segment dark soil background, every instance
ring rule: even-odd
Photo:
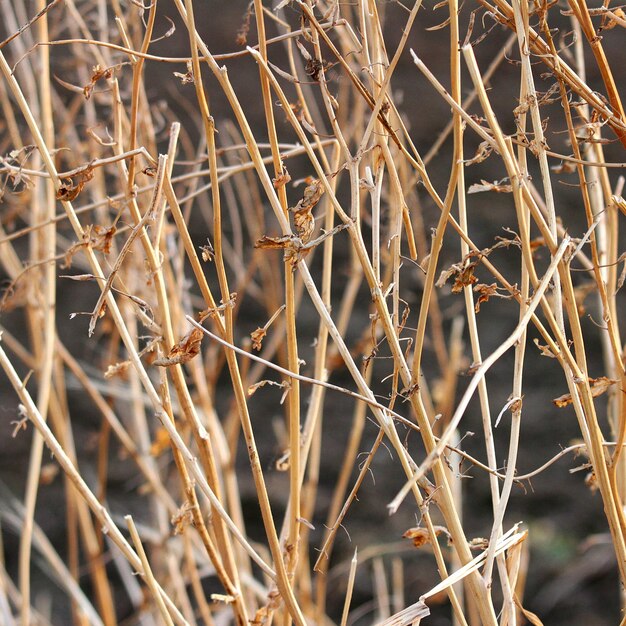
[[[619,582],[601,499],[585,485],[585,471],[570,472],[586,461],[570,455],[555,463],[534,480],[514,489],[504,527],[521,520],[530,531],[530,562],[524,606],[539,615],[546,626],[619,624]],[[380,546],[386,562],[400,555],[405,561],[407,603],[413,602],[437,581],[432,556],[415,551],[401,534],[418,520],[419,512],[406,503],[394,517],[389,517],[385,506],[404,482],[392,453],[381,448],[365,483],[349,513],[337,541],[329,582],[329,612],[338,620],[343,600],[347,564],[356,546],[364,560],[367,546]],[[442,16],[429,1],[422,9],[392,83],[417,148],[425,154],[449,119],[449,110],[414,67],[407,48],[412,47],[445,85],[448,59],[447,29],[427,33],[426,28],[442,22]],[[580,436],[573,409],[556,409],[550,400],[567,391],[565,381],[557,363],[541,357],[531,342],[537,334],[530,329],[525,373],[522,442],[518,464],[520,474],[536,468]],[[0,506],[11,509],[14,498],[22,499],[32,429],[11,438],[17,402],[5,379],[0,376]],[[331,497],[351,425],[352,404],[337,394],[329,396],[324,415],[324,455],[312,545],[319,545]],[[267,436],[258,440],[278,520],[283,513],[288,477],[273,468],[281,451],[270,424],[282,418],[277,400],[281,394],[268,389],[255,395],[250,402],[254,425]],[[92,362],[99,351],[96,343],[87,339],[85,318],[68,319],[71,312],[92,308],[96,290],[66,281],[59,281],[59,320],[68,320],[58,333],[78,358]],[[202,1],[195,3],[201,33],[212,52],[234,51],[247,1]],[[146,73],[146,89],[151,100],[162,103],[167,116],[181,121],[194,142],[201,133],[188,111],[195,106],[193,88],[171,80],[172,67],[149,62]],[[471,235],[479,246],[492,245],[505,227],[516,228],[513,203],[507,194],[477,194],[468,197]],[[469,537],[489,536],[492,517],[487,475],[466,465],[468,477],[465,482],[465,525]],[[70,397],[81,466],[88,480],[94,480],[94,458],[101,418],[77,388]],[[248,57],[227,62],[229,74],[259,140],[263,140],[264,124],[256,66]],[[512,302],[493,300],[483,306],[479,319],[483,355],[488,355],[515,327],[518,311]],[[41,488],[37,520],[62,555],[65,542],[62,476]],[[108,500],[112,513],[146,515],[134,495],[133,467],[113,454],[113,471],[108,488]],[[503,129],[511,133],[520,75],[514,60],[501,66],[491,92]],[[558,189],[558,211],[572,236],[580,236],[586,229],[583,208],[574,187],[575,174],[553,176]],[[583,318],[591,376],[603,373],[598,310],[594,295],[585,301],[590,317]],[[244,508],[252,537],[264,539],[245,451],[238,459]],[[154,45],[154,52],[177,56],[188,54],[188,42],[174,7],[162,2],[156,32],[170,28],[162,16],[169,15],[179,27],[174,36]],[[510,395],[513,357],[511,352],[487,376],[495,416]],[[364,625],[373,621],[371,560],[362,561],[352,606],[365,606],[355,624]],[[466,451],[480,459],[485,458],[479,407],[474,401],[461,424],[461,432],[475,432],[462,441]],[[619,85],[626,85],[623,30],[616,28],[605,35],[603,42]],[[311,342],[317,331],[317,316],[305,296],[297,319],[304,359],[312,364]],[[386,13],[387,51],[394,51],[406,14],[394,1],[378,3]],[[510,35],[496,26],[476,48],[477,59],[483,70]],[[228,104],[214,80],[206,74],[209,95],[218,130],[231,117]],[[251,303],[239,311],[238,326],[241,337],[266,321],[266,312]],[[349,339],[356,340],[369,324],[369,296],[364,289],[352,320]],[[450,157],[448,141],[429,170],[435,186],[441,190],[447,183]],[[15,575],[17,560],[17,530],[3,520],[2,537],[9,570]],[[440,294],[447,331],[462,308],[462,297],[444,288]],[[61,625],[66,607],[37,565],[33,568],[36,586],[51,593],[54,613]],[[495,253],[491,260],[515,283],[520,257],[509,250]],[[467,170],[467,184],[504,177],[489,160]],[[2,312],[1,323],[15,335],[26,338],[20,310]],[[509,432],[505,418],[496,432],[499,464],[505,466]],[[404,269],[405,285],[415,285],[410,304],[415,319],[421,298],[419,283],[411,268]],[[427,230],[435,225],[439,213],[423,192],[419,192]],[[458,243],[452,237],[446,244],[440,263],[442,269],[460,258]],[[438,610],[424,623],[440,626],[450,623],[448,606]],[[192,233],[201,243],[206,236],[206,218],[192,218]],[[227,412],[232,401],[230,388],[226,386],[217,398],[218,413]],[[602,92],[602,85],[589,52],[588,84]],[[607,160],[626,161],[623,148],[616,144],[607,146]],[[377,434],[377,426],[368,424],[361,448],[366,453]],[[338,304],[346,279],[339,270],[334,281],[334,299]],[[347,371],[337,370],[330,382],[352,387]],[[568,152],[560,135],[550,134],[551,148]],[[557,131],[562,116],[556,106],[550,122],[549,131]],[[603,399],[598,400],[601,423],[607,426]],[[410,447],[420,450],[416,435],[407,435]],[[284,16],[297,24],[296,10],[287,9]],[[302,395],[305,406],[311,390],[303,387]],[[470,136],[467,150],[470,155],[476,144]],[[433,352],[427,349],[426,375]],[[464,20],[475,6],[464,7]],[[162,141],[167,141],[167,126],[162,131]],[[283,61],[276,47],[277,64]],[[43,461],[52,462],[47,451]],[[292,138],[285,123],[285,136]],[[611,171],[612,184],[618,176]]]

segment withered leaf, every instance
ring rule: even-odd
[[[489,285],[481,283],[474,286],[473,291],[478,294],[478,298],[475,305],[475,312],[479,313],[481,304],[488,301],[491,297],[499,295],[497,289],[497,284],[493,283]]]
[[[312,209],[319,201],[325,190],[320,180],[318,179],[308,178],[306,187],[303,194],[303,197],[292,210],[297,211],[304,209]]]
[[[283,249],[287,248],[291,246],[293,242],[293,238],[289,235],[274,237],[272,237],[265,235],[255,242],[255,248],[266,249]]]
[[[529,242],[530,246],[531,252],[535,252],[538,248],[545,246],[545,239],[542,237],[538,237],[533,239]]]
[[[95,275],[91,274],[79,274],[75,275],[59,275],[59,278],[64,278],[80,282],[95,280]]]
[[[325,190],[320,180],[309,178],[301,200],[298,202],[296,206],[290,209],[294,214],[294,222],[296,233],[303,243],[307,243],[311,238],[314,231],[315,221],[312,211],[319,201]]]
[[[260,351],[262,348],[262,342],[265,337],[267,332],[265,328],[258,327],[256,330],[251,333],[252,346],[255,350]]]
[[[47,463],[41,467],[39,482],[40,485],[48,485],[52,483],[55,478],[58,474],[60,470],[59,466],[55,463]]]
[[[248,387],[248,395],[252,396],[258,389],[267,385],[288,389],[291,387],[288,381],[277,382],[275,381],[265,379],[258,382]]]
[[[193,70],[192,65],[189,60],[187,63],[187,73],[173,72],[173,75],[180,79],[183,85],[192,84],[195,82],[193,74]]]
[[[89,100],[91,96],[96,83],[103,78],[107,79],[111,78],[113,74],[113,70],[110,68],[103,69],[100,65],[95,65],[92,70],[92,75],[89,82],[83,89],[83,93],[86,100]]]
[[[487,181],[481,179],[480,184],[474,184],[470,186],[467,193],[471,194],[489,191],[493,191],[501,193],[510,193],[512,190],[512,186],[509,184],[502,184],[503,181],[495,182],[491,183]]]
[[[432,542],[432,538],[428,529],[423,527],[412,527],[403,534],[403,538],[407,538],[412,540],[415,547],[419,548],[427,544]],[[443,534],[450,539],[450,533],[444,526],[434,526],[435,535],[438,537],[439,535]]]
[[[484,161],[489,157],[493,150],[492,146],[488,141],[484,141],[480,143],[480,144],[473,158],[465,161],[464,163],[467,165],[471,165],[480,163]]]
[[[68,178],[63,181],[56,193],[56,199],[58,200],[71,202],[78,196],[83,189],[86,183],[94,177],[93,167],[87,167],[77,175],[77,179],[75,184],[72,178]]]
[[[291,176],[287,170],[283,165],[282,173],[276,177],[272,179],[273,186],[277,189],[284,186],[291,181]]]
[[[118,376],[123,377],[131,364],[131,362],[127,360],[128,361],[119,362],[108,366],[104,374],[104,379],[109,379]]]
[[[576,164],[568,161],[562,161],[560,164],[552,166],[550,169],[557,174],[566,174],[573,173],[576,169]]]
[[[539,340],[536,338],[532,340],[536,346],[541,352],[542,356],[545,356],[551,358],[556,358],[556,356],[552,351],[548,345],[546,345],[540,344]]]
[[[173,365],[186,363],[193,358],[199,353],[202,339],[204,334],[200,329],[194,327],[176,344],[172,347],[167,356],[157,359],[153,363],[154,365],[164,367]]]
[[[590,378],[588,379],[592,396],[597,397],[608,391],[609,387],[618,382],[617,380],[611,379],[603,376],[598,378]],[[568,393],[553,399],[553,403],[559,408],[565,407],[572,403],[572,396]]]
[[[455,281],[451,289],[453,293],[460,293],[465,286],[470,286],[478,282],[478,278],[473,274],[477,263],[470,263],[457,274]]]

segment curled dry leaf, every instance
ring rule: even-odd
[[[92,70],[92,75],[89,82],[83,89],[83,93],[86,100],[89,100],[92,94],[94,88],[97,82],[102,79],[107,79],[111,78],[113,74],[113,70],[111,68],[107,68],[103,69],[100,65],[95,65]]]
[[[210,262],[213,260],[215,252],[211,242],[207,237],[207,244],[200,247],[202,259],[205,262]]]
[[[286,381],[280,382],[270,380],[262,380],[248,387],[248,395],[250,396],[254,394],[258,389],[267,385],[274,386],[282,388],[289,388],[290,384]]]
[[[509,184],[503,184],[504,181],[499,181],[491,183],[482,179],[481,180],[480,184],[474,184],[470,186],[467,193],[471,194],[489,191],[494,191],[500,193],[510,193],[512,190],[512,186]]]
[[[100,251],[105,254],[109,254],[111,250],[112,242],[114,236],[117,231],[115,225],[108,227],[97,225],[87,225],[84,229],[82,241],[69,247],[64,257],[63,267],[68,269],[72,264],[72,260],[75,254],[85,247],[90,247],[91,249]]]
[[[127,371],[131,364],[131,361],[123,361],[108,366],[104,374],[104,379],[110,379],[117,376],[124,377]]]
[[[185,531],[185,527],[193,523],[193,505],[188,502],[183,503],[183,504],[171,518],[171,522],[174,527],[174,535],[180,535]]]
[[[296,206],[290,209],[294,214],[294,222],[296,233],[303,243],[307,243],[311,238],[314,231],[315,221],[312,211],[319,201],[325,190],[319,179],[307,179],[307,185],[304,191],[302,199],[298,202]]]
[[[183,85],[192,84],[194,83],[193,69],[192,66],[191,61],[187,61],[187,73],[173,72],[173,75],[180,79]]]
[[[282,173],[276,177],[272,179],[273,186],[277,189],[284,186],[291,181],[291,176],[283,164]]]
[[[88,167],[77,176],[76,184],[71,178],[64,179],[56,193],[56,199],[58,200],[71,202],[78,196],[83,189],[86,183],[92,179],[94,175],[93,169],[92,167]]]
[[[480,143],[475,154],[471,159],[464,161],[465,165],[471,165],[480,163],[486,160],[490,155],[494,151],[492,146],[488,141],[484,141]]]
[[[608,391],[608,388],[619,381],[603,376],[598,378],[590,378],[588,379],[592,396],[597,397]],[[567,406],[572,403],[572,398],[571,394],[565,394],[552,400],[556,407],[562,408]]]
[[[265,337],[267,332],[265,328],[258,327],[256,330],[251,333],[252,346],[255,350],[260,351],[262,348],[262,342]]]
[[[568,174],[572,173],[576,171],[576,164],[568,161],[564,161],[557,165],[551,166],[550,170],[557,174]]]
[[[470,286],[477,282],[478,282],[478,278],[474,275],[474,271],[477,263],[469,263],[468,265],[459,272],[458,272],[454,283],[452,287],[452,293],[460,293],[465,286]]]
[[[412,527],[403,534],[403,538],[407,538],[412,540],[415,547],[419,548],[429,543],[432,543],[432,539],[429,530],[423,527]],[[434,526],[433,528],[437,537],[443,533],[449,540],[451,539],[449,531],[444,526]]]
[[[194,327],[176,344],[172,347],[167,356],[157,359],[153,363],[154,365],[164,367],[173,365],[186,363],[193,358],[199,353],[202,339],[204,334],[200,329]]]
[[[265,235],[255,242],[255,248],[266,249],[283,249],[287,248],[291,246],[293,242],[293,238],[289,235],[283,236],[273,237]]]
[[[493,283],[489,285],[480,283],[474,286],[474,292],[478,294],[478,298],[475,305],[475,312],[478,313],[480,312],[480,308],[482,303],[489,301],[490,297],[499,296],[496,283]]]
[[[551,358],[556,358],[556,356],[552,351],[548,345],[542,345],[536,337],[533,341],[536,346],[540,351],[542,355]]]
[[[52,483],[58,474],[60,470],[59,466],[55,463],[47,463],[41,467],[41,470],[39,480],[39,485],[48,485]]]

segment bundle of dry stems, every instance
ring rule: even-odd
[[[391,515],[403,506],[418,519],[388,581],[387,562],[375,555],[373,609],[358,623],[425,624],[434,598],[458,625],[542,623],[523,607],[527,548],[534,538],[506,516],[512,489],[525,478],[517,470],[524,408],[533,391],[524,387],[524,365],[530,329],[551,368],[557,363],[568,391],[556,404],[573,406],[585,455],[606,516],[621,582],[626,580],[624,348],[619,326],[620,250],[619,223],[626,213],[618,162],[605,161],[606,146],[617,155],[626,143],[626,118],[600,33],[619,32],[626,24],[622,10],[601,4],[481,0],[462,10],[456,0],[437,4],[437,36],[448,58],[434,67],[421,59],[422,2],[305,0],[248,4],[235,53],[217,54],[203,34],[207,8],[191,0],[174,0],[173,6],[101,0],[5,1],[0,58],[2,214],[0,264],[6,277],[0,363],[19,401],[14,436],[31,442],[22,502],[0,512],[2,527],[21,526],[17,566],[0,561],[0,621],[5,624],[47,624],[55,619],[39,607],[31,578],[36,553],[69,601],[75,624],[348,624],[359,617],[351,595],[359,569],[367,568],[363,545],[344,571],[345,601],[338,615],[326,610],[334,540],[381,446],[391,450],[390,472],[403,475],[404,486],[386,503]],[[399,66],[427,102],[444,102],[441,132],[428,146],[414,140],[395,83]],[[337,396],[354,407],[331,503],[319,503],[318,490],[327,462],[323,434]],[[66,548],[60,551],[35,522],[38,497],[51,463],[64,471]],[[472,192],[506,202],[516,217],[511,229],[490,248],[478,247],[466,204]],[[462,467],[489,477],[492,522],[482,541],[472,541],[464,528]],[[111,450],[132,461],[138,481],[133,509],[151,511],[143,520],[112,515],[107,498]],[[272,491],[256,442],[269,431],[252,394],[277,400],[266,412],[284,415],[282,470],[289,477]],[[581,269],[591,280],[599,318],[604,371],[589,373],[578,280]],[[498,297],[517,319],[508,337],[488,355],[482,347],[478,321]],[[96,459],[82,459],[75,436],[82,416],[67,398],[76,385],[101,423]],[[418,552],[435,563],[440,578],[404,597],[403,557]],[[152,69],[165,67],[170,78],[169,95],[186,90],[182,119],[152,99]],[[513,353],[509,398],[504,407],[490,402],[487,373]],[[509,56],[519,82],[517,104],[503,114],[494,82]],[[253,481],[264,530],[262,542],[249,537],[242,504],[242,485]],[[59,314],[57,290],[70,281],[90,310],[69,320]],[[576,185],[579,232],[570,229],[556,177],[565,171]],[[480,67],[473,50],[495,27],[509,39],[488,67]],[[484,438],[480,459],[470,455],[458,440],[471,408]],[[187,57],[162,56],[159,36],[174,5],[177,13],[165,37],[186,38]],[[259,98],[239,97],[227,70],[234,62],[259,92]],[[378,434],[364,461],[357,462],[367,418],[375,421]],[[487,165],[499,181],[466,185],[466,170]],[[245,307],[261,310],[266,321],[250,334],[243,313]],[[493,429],[498,421],[511,433],[507,449],[496,449]],[[455,293],[456,317],[450,324],[440,302]],[[67,344],[67,325],[84,331],[84,341]],[[555,102],[559,120],[545,120],[542,107]],[[599,85],[587,84],[587,65],[599,71]],[[447,270],[440,257],[449,249],[458,261]],[[329,380],[342,370],[353,382],[341,386]],[[434,165],[446,172],[444,185],[430,178]],[[418,451],[405,444],[407,431],[422,441]],[[437,221],[431,224],[422,207],[436,207]],[[244,441],[248,464],[235,463]],[[558,37],[565,28],[573,32],[569,46]],[[538,79],[553,86],[547,93],[536,90]],[[499,269],[497,249],[512,262]],[[313,351],[303,341],[316,334]]]

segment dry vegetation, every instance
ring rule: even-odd
[[[614,596],[626,579],[626,400],[620,293],[626,269],[618,228],[626,213],[622,195],[626,120],[604,36],[618,37],[626,23],[622,9],[601,4],[477,0],[461,9],[456,0],[422,8],[421,2],[302,0],[248,4],[232,54],[213,49],[202,24],[221,19],[219,2],[162,1],[2,1],[0,160],[2,207],[0,262],[4,276],[0,363],[4,372],[3,452],[24,474],[3,496],[0,562],[0,621],[4,624],[347,624],[354,623],[507,625],[542,622],[524,608],[531,533],[506,511],[513,495],[567,458],[583,455],[589,489],[581,498],[601,500],[615,561]],[[332,550],[372,468],[382,454],[389,483],[381,482],[373,508],[414,520],[398,550],[399,536],[380,524],[352,542],[354,558]],[[550,420],[577,423],[579,440],[524,476],[518,459],[538,442],[521,427],[538,410]],[[484,479],[491,505],[479,539],[469,534],[474,509],[463,505],[468,473]],[[530,363],[543,372],[554,404],[539,404],[526,380]],[[427,144],[409,129],[418,109],[435,131]],[[420,45],[424,14],[434,24],[435,53]],[[497,33],[506,43],[488,59],[474,56]],[[357,577],[371,578],[371,602],[352,594]],[[417,560],[429,575],[407,586],[406,568]],[[110,493],[121,471],[127,484],[123,502]],[[506,100],[502,76],[515,77],[515,99]],[[40,499],[50,483],[58,484],[55,501]],[[62,532],[45,534],[53,518],[63,524]],[[20,444],[29,454],[28,464],[13,455]],[[468,210],[474,197],[493,209]],[[475,430],[470,453],[462,433]],[[399,89],[419,86],[403,101]],[[279,449],[272,465],[266,451]]]

